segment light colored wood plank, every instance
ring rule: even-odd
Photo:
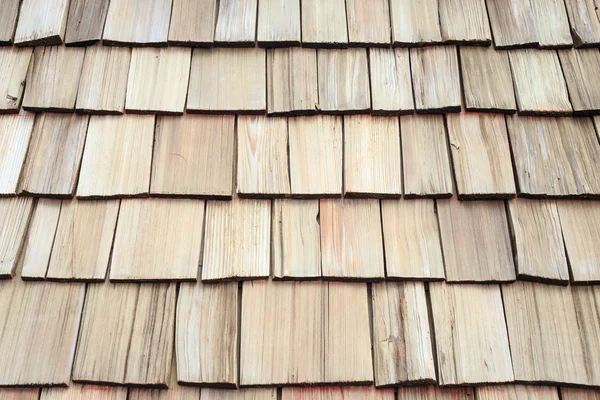
[[[243,45],[254,46],[257,18],[257,6],[258,0],[220,0],[215,32],[215,43],[219,43],[231,45]]]
[[[33,199],[30,197],[14,197],[12,198],[0,198],[0,278],[9,278],[13,276],[25,241],[26,232],[28,227],[33,207]]]
[[[0,388],[0,397],[5,400],[39,400],[40,396],[40,388],[22,388],[24,389],[16,388]]]
[[[45,113],[37,117],[33,130],[27,157],[23,169],[20,187],[24,193],[40,195],[63,196],[73,196],[77,180],[82,157],[89,117],[72,114],[68,115],[56,115]]]
[[[564,1],[556,0],[529,0],[533,13],[535,24],[537,31],[537,37],[541,48],[571,47],[573,43],[569,21]]]
[[[177,306],[176,336],[175,347],[177,363],[177,380],[181,382],[207,385],[230,386],[234,388],[238,381],[238,283],[217,284],[181,283]]]
[[[600,52],[596,49],[580,49],[578,50],[571,49],[567,50],[559,50],[558,53],[562,69],[565,79],[574,113],[585,114],[593,113],[596,114],[600,112]]]
[[[15,195],[17,191],[19,180],[26,156],[31,136],[34,123],[35,114],[23,112],[17,115],[10,115],[0,116],[0,197],[8,195]]]
[[[111,265],[110,279],[119,281],[193,280],[197,280],[202,238],[202,230],[204,219],[204,201],[188,199],[122,199],[119,214],[119,222],[116,230]]]
[[[176,366],[174,359],[173,359],[170,377],[167,390],[161,389],[130,388],[128,400],[200,400],[201,389],[198,387],[180,385],[177,380],[177,375],[175,370]]]
[[[564,388],[560,388],[561,399],[566,400],[596,400],[600,399],[600,390],[582,389],[572,388],[568,388],[562,387]]]
[[[410,49],[411,67],[416,108],[417,112],[460,112],[461,104],[460,84],[457,51],[456,46],[434,46],[432,47]]]
[[[168,38],[169,42],[173,44],[198,46],[199,45],[212,45],[214,38],[214,34],[217,15],[217,0],[173,0],[172,11]]]
[[[264,278],[270,275],[270,265],[271,203],[267,200],[247,200],[235,199],[227,202],[208,201],[206,208],[206,223],[204,241],[202,269],[202,281],[209,281],[224,280],[240,278]]]
[[[9,48],[0,48],[0,113],[18,113],[21,103],[28,69],[32,53],[32,48],[21,48],[11,47]],[[2,12],[2,5],[0,5],[0,16]]]
[[[332,0],[324,2],[320,0],[304,0],[301,2],[302,32],[302,41],[304,46],[316,47],[343,47],[348,45],[348,32],[346,16],[346,5],[344,0]]]
[[[483,400],[500,400],[509,398],[514,399],[521,400],[559,400],[557,388],[548,386],[513,385],[500,385],[496,386],[491,386],[476,388],[477,398]]]
[[[65,40],[66,44],[88,45],[100,41],[103,31],[109,6],[109,0],[99,0],[95,1],[79,0],[70,0],[69,12],[66,29]]]
[[[512,113],[516,111],[516,103],[511,74],[508,52],[496,50],[492,47],[466,46],[460,48],[461,66],[465,107],[469,111],[503,112]]]
[[[490,21],[494,36],[494,43],[496,48],[500,49],[524,47],[536,47],[538,44],[538,38],[535,19],[530,0],[487,0],[487,4]]]
[[[346,6],[349,42],[351,45],[371,46],[386,46],[390,44],[390,13],[388,0],[346,0]]]
[[[4,0],[0,5],[0,44],[4,45],[8,45],[11,43],[17,22],[17,18],[19,13],[21,2],[20,0]]]
[[[383,240],[381,230],[381,221],[379,204],[378,200],[356,199],[320,199],[320,208],[322,271],[323,276],[329,278],[355,280],[380,280],[384,278]]]
[[[241,195],[263,197],[286,195],[290,193],[288,149],[288,133],[287,120],[283,118],[268,118],[264,116],[239,116],[237,122],[237,192]]]
[[[443,0],[439,2],[439,21],[442,39],[446,42],[455,43],[482,44],[487,44],[491,43],[491,35],[485,1],[483,0]]]
[[[509,230],[504,203],[500,201],[479,201],[463,202],[453,199],[437,201],[439,222],[446,270],[446,281],[451,282],[509,282],[517,279],[513,260]]]
[[[45,279],[54,241],[60,213],[62,201],[58,200],[40,198],[37,202],[32,218],[23,251],[23,265],[20,276],[24,279]]]
[[[0,318],[3,322],[0,338],[0,367],[4,372],[0,377],[0,386],[35,386],[66,385],[70,382],[72,361],[85,294],[85,284],[63,284],[43,282],[24,282],[19,278],[0,284]]]
[[[266,47],[299,45],[301,40],[301,27],[300,4],[300,0],[261,0],[258,5],[258,18],[257,39],[258,45]]]
[[[508,129],[520,194],[524,196],[532,197],[594,195],[600,194],[600,145],[594,131],[594,127],[590,119],[584,118],[555,118],[521,117],[508,117]]]
[[[558,57],[556,52],[550,50],[522,49],[520,50],[510,50],[509,55],[518,109],[519,113],[523,115],[568,115],[573,111],[568,95],[567,88]]]
[[[304,279],[317,278],[321,276],[321,259],[319,213],[319,200],[286,200],[274,200],[273,205],[273,221],[272,225],[273,239],[272,251],[273,265],[273,277],[281,279]]]
[[[516,265],[519,278],[525,279],[546,281],[552,283],[569,283],[569,274],[560,222],[559,213],[556,202],[547,200],[534,200],[520,199],[508,202],[509,217],[512,229]]]
[[[318,61],[319,101],[319,110],[330,113],[365,112],[370,109],[370,93],[367,54],[366,49],[328,50],[319,49],[317,53]],[[352,81],[352,85],[347,84]]]
[[[410,74],[410,59],[408,50],[399,48],[393,49],[383,49],[371,48],[369,51],[370,73],[370,81],[372,88],[372,114],[397,114],[412,113],[414,109],[411,75]]]
[[[469,400],[474,398],[473,388],[442,388],[433,385],[431,386],[398,387],[397,391],[399,399],[412,400]]]
[[[123,47],[96,46],[87,47],[77,95],[76,110],[81,112],[115,114],[122,114],[124,110],[128,75],[131,57],[131,49]]]
[[[573,40],[576,47],[597,47],[600,43],[600,20],[598,19],[595,0],[565,0],[566,9],[570,23]]]
[[[61,209],[47,274],[48,279],[71,280],[104,280],[109,262],[119,207],[119,200],[95,201],[64,200]]]
[[[353,386],[349,387],[339,386],[326,386],[324,387],[305,388],[299,387],[283,387],[281,400],[357,400],[361,399],[368,400],[394,400],[394,391],[390,389],[376,389],[372,386],[366,387]]]
[[[508,136],[505,119],[503,115],[468,113],[447,116],[447,125],[459,199],[488,198],[509,198],[514,197],[516,192]]]
[[[202,196],[231,198],[233,190],[234,144],[234,132],[235,116],[194,116],[187,114],[182,117],[159,117],[156,126],[153,162],[151,182],[151,193],[169,196],[173,195],[182,196]]]
[[[557,203],[564,243],[568,257],[571,274],[573,282],[577,283],[600,282],[600,203],[595,201],[558,201]]]
[[[153,45],[166,44],[168,35],[172,4],[172,0],[152,0],[149,2],[146,0],[111,0],[104,28],[103,37],[104,44],[115,44],[120,45],[127,44],[136,46],[143,45]]]
[[[458,385],[507,382],[513,381],[513,372],[511,364],[511,352],[509,348],[509,339],[505,322],[501,292],[497,285],[455,285],[443,283],[430,283],[430,290],[440,385]],[[521,353],[514,353],[516,358]]]
[[[401,283],[385,282],[373,285],[372,291],[373,315],[373,337],[375,384],[379,387],[411,383],[435,383],[436,377],[425,290],[423,282],[409,282]]]
[[[317,56],[316,50],[296,47],[276,49],[267,51],[268,75],[267,85],[268,89],[268,114],[273,115],[311,114],[315,112],[319,102],[318,97]]]
[[[439,13],[438,0],[390,0],[390,9],[392,33],[392,41],[394,46],[413,46],[438,43],[442,41],[439,18]]]
[[[40,400],[76,400],[80,399],[101,400],[127,400],[127,388],[123,387],[110,387],[90,385],[70,384],[69,388],[46,388],[41,390]]]
[[[451,197],[453,192],[451,171],[446,133],[442,116],[426,115],[428,116],[404,116],[400,118],[400,123],[403,169],[403,179],[404,196],[408,198],[413,197]]]
[[[132,53],[128,79],[125,108],[129,112],[177,114],[182,114],[185,107],[190,70],[191,56],[191,49],[180,47],[168,47],[166,48],[133,48]]]
[[[277,400],[277,388],[250,388],[235,390],[225,390],[205,388],[201,392],[200,400]]]
[[[14,43],[17,45],[44,45],[61,44],[65,35],[66,26],[70,0],[23,0],[19,12],[19,18],[14,37]]]
[[[128,115],[126,116],[93,116],[90,120],[77,191],[77,197],[109,197],[146,194],[149,190],[154,127],[154,116],[144,116]]]
[[[444,279],[444,268],[438,224],[433,200],[384,200],[381,202],[382,212],[383,235],[385,244],[386,278],[391,279],[396,278],[405,279],[434,280]]]
[[[575,309],[576,319],[578,324],[575,335],[578,333],[582,344],[584,356],[584,360],[580,361],[584,366],[588,380],[591,384],[585,386],[592,386],[597,387],[600,380],[600,361],[593,355],[600,354],[600,289],[596,286],[570,286],[572,293]],[[571,328],[576,327],[572,324]]]
[[[342,131],[342,121],[341,117],[319,115],[312,117],[301,117],[288,119],[288,123],[290,170],[290,176],[291,194],[299,196],[339,196],[342,192],[342,150],[343,146]]]
[[[259,49],[216,48],[212,49],[193,49],[187,107],[188,112],[234,112],[261,113],[266,110],[266,69],[265,50]]]

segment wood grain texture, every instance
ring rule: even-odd
[[[268,118],[264,116],[239,116],[237,122],[237,191],[241,196],[254,197],[268,197],[285,195],[290,193],[288,150],[288,133],[287,120],[283,118]]]
[[[291,194],[301,197],[319,197],[340,196],[342,192],[342,153],[343,149],[342,124],[342,117],[319,115],[321,116],[288,118],[289,159]]]
[[[206,208],[206,223],[204,241],[202,268],[202,281],[230,280],[240,278],[266,278],[270,275],[271,203],[267,200],[249,200],[235,199],[227,202],[208,201]]]
[[[97,46],[87,47],[77,94],[76,110],[80,112],[107,114],[122,114],[124,111],[128,77],[131,57],[131,50],[124,47]]]
[[[49,263],[62,204],[61,200],[39,198],[37,202],[30,224],[23,250],[23,264],[20,275],[24,279],[45,279]]]
[[[379,387],[411,383],[435,383],[436,377],[425,290],[423,282],[411,282],[399,283],[385,282],[373,285],[372,293],[373,313],[373,337],[375,385]]]
[[[323,277],[339,280],[381,280],[385,277],[384,268],[383,241],[381,230],[381,220],[379,202],[373,199],[349,199],[320,199],[321,251]]]
[[[263,113],[266,109],[266,69],[265,50],[259,49],[219,48],[211,49],[193,49],[187,105],[187,112],[230,113],[240,112],[245,113]]]
[[[516,280],[516,275],[511,246],[508,223],[503,201],[479,201],[463,202],[452,199],[450,200],[437,200],[439,222],[446,270],[446,281],[451,282],[509,282]]]
[[[477,388],[476,390],[477,398],[483,400],[500,400],[509,398],[519,400],[559,400],[558,393],[558,389],[554,387],[546,386],[520,385],[499,385]]]
[[[7,400],[40,400],[40,388],[0,388],[0,398]]]
[[[367,46],[379,46],[384,47],[390,45],[390,17],[389,4],[388,0],[346,0],[346,6],[349,42],[352,45]]]
[[[168,38],[169,43],[178,45],[207,46],[212,44],[214,40],[215,27],[217,15],[218,0],[173,0],[172,10]]]
[[[296,47],[276,49],[267,51],[267,67],[268,77],[267,86],[268,92],[267,96],[268,104],[267,112],[271,115],[295,115],[315,113],[319,102],[318,95],[317,54],[316,50]]]
[[[121,387],[114,387],[110,388],[101,386],[73,384],[71,383],[68,388],[46,388],[41,390],[40,400],[77,400],[83,398],[93,400],[127,400],[127,388]]]
[[[233,190],[234,144],[234,132],[235,116],[195,116],[187,114],[182,117],[159,117],[156,124],[151,183],[151,193],[158,195],[175,196],[208,197],[231,198]]]
[[[408,49],[385,49],[369,48],[370,78],[372,97],[372,114],[399,114],[412,113],[414,109],[414,105],[411,76],[410,71],[410,58]]]
[[[177,380],[177,374],[175,370],[176,366],[175,360],[171,363],[173,364],[167,391],[163,389],[130,388],[129,393],[128,400],[186,400],[190,399],[195,400],[199,400],[201,395],[201,389],[198,387],[180,385]]]
[[[515,196],[516,190],[513,172],[508,136],[505,119],[503,115],[468,113],[447,116],[447,125],[459,199],[492,198],[511,198]]]
[[[565,4],[570,24],[573,41],[576,47],[597,47],[600,43],[600,21],[598,18],[595,0],[565,0]]]
[[[394,400],[394,391],[390,389],[376,389],[372,386],[368,387],[351,386],[347,387],[341,386],[326,386],[324,387],[305,388],[299,387],[283,387],[281,400],[357,400],[361,399],[368,400]]]
[[[299,282],[275,282],[269,281],[243,282],[242,291],[240,370],[240,385],[352,383],[371,383],[373,378],[366,285],[353,283]]]
[[[150,45],[162,45],[167,43],[172,4],[172,0],[111,0],[103,33],[103,42],[106,44],[139,46]]]
[[[442,116],[426,115],[428,116],[404,116],[400,118],[400,125],[403,167],[403,189],[405,198],[424,197],[435,197],[440,198],[452,196],[453,188],[451,170],[446,133]]]
[[[487,4],[490,21],[494,36],[494,43],[496,48],[501,49],[525,47],[534,47],[538,45],[538,38],[534,14],[530,0],[511,0],[507,1],[497,0],[487,0]]]
[[[320,243],[319,200],[286,200],[274,200],[273,204],[272,227],[272,236],[273,240],[272,249],[273,277],[279,279],[313,279],[321,276],[321,254]]]
[[[85,284],[60,284],[44,282],[24,282],[19,278],[0,284],[0,318],[3,322],[3,333],[0,337],[0,366],[4,372],[0,378],[0,386],[44,386],[57,385],[66,386],[70,381],[73,356],[85,293]]]
[[[14,275],[24,243],[33,207],[33,198],[27,197],[14,197],[12,198],[0,198],[0,278],[10,278]]]
[[[204,201],[188,199],[122,199],[119,214],[119,222],[116,230],[111,265],[110,280],[122,281],[197,280],[204,219]]]
[[[70,4],[68,17],[65,36],[65,41],[66,45],[88,45],[100,41],[102,36],[109,6],[110,0],[99,0],[95,1],[79,0],[70,0]]]
[[[443,0],[439,2],[439,21],[442,40],[445,42],[456,43],[479,44],[487,44],[491,43],[491,35],[485,1],[483,0]]]
[[[0,45],[8,45],[12,42],[13,36],[17,22],[17,18],[19,13],[21,2],[20,0],[4,0],[0,5]]]
[[[32,48],[20,48],[12,47],[10,48],[0,48],[0,113],[18,113],[22,101],[27,73],[32,53]],[[0,4],[0,16],[3,8]]]
[[[34,123],[35,114],[23,112],[16,115],[6,115],[0,116],[0,197],[16,194],[21,173],[25,160],[31,136]]]
[[[317,53],[318,59],[319,105],[319,110],[330,113],[356,113],[365,112],[370,109],[370,91],[367,53],[365,49],[329,50],[320,49]],[[347,84],[352,81],[352,85]]]
[[[595,114],[600,113],[600,52],[596,49],[580,49],[578,50],[570,49],[568,50],[559,50],[558,53],[562,69],[569,93],[569,98],[575,114]]]
[[[190,70],[191,56],[191,49],[180,47],[168,47],[166,48],[134,48],[132,51],[127,88],[125,108],[129,112],[177,114],[182,114],[185,108]]]
[[[344,47],[348,45],[348,31],[346,13],[346,5],[344,0],[332,0],[324,2],[320,0],[303,0],[301,3],[302,29],[302,42],[304,46],[315,47]]]
[[[385,200],[381,201],[383,234],[385,246],[386,276],[389,280],[395,278],[402,279],[435,280],[445,279],[444,269],[437,217],[433,200]]]
[[[70,0],[22,0],[18,16],[19,16],[14,38],[15,45],[48,45],[61,44],[64,39]]]
[[[104,280],[109,263],[119,208],[119,200],[95,201],[64,200],[62,204],[47,274],[48,279],[99,281]]]
[[[572,293],[576,317],[578,324],[578,331],[583,349],[584,359],[583,363],[586,371],[586,375],[590,386],[597,387],[600,380],[599,365],[599,360],[591,355],[600,353],[600,291],[598,287],[586,286],[571,286]]]
[[[126,116],[93,116],[90,120],[77,191],[77,197],[104,197],[131,196],[145,194],[149,191],[151,164],[155,116],[144,116],[128,115]]]
[[[560,388],[561,399],[566,400],[596,400],[600,399],[600,390],[581,389],[573,388],[566,388],[562,387],[564,388]]]
[[[460,112],[461,104],[460,83],[457,52],[456,46],[434,46],[432,47],[410,49],[411,69],[416,109],[417,113],[422,112],[430,113],[435,112]]]
[[[257,17],[257,6],[258,0],[224,0],[219,2],[219,7],[214,39],[216,44],[224,44],[234,46],[253,46],[255,40]]]
[[[258,14],[257,41],[259,46],[270,47],[275,47],[299,45],[301,40],[301,25],[300,4],[300,0],[261,0],[258,5]]]
[[[554,118],[520,117],[508,117],[508,127],[520,195],[530,197],[555,197],[592,196],[600,193],[600,171],[598,167],[600,163],[600,145],[591,120],[586,118]]]
[[[438,0],[390,0],[390,8],[392,35],[392,42],[394,46],[414,46],[438,43],[442,41],[440,26],[439,15]]]
[[[49,46],[47,47],[36,47],[33,53],[32,65],[29,69],[27,77],[27,83],[22,104],[23,109],[31,111],[72,111],[75,106],[78,85],[81,74],[84,59],[85,49],[81,48],[69,48],[62,46]]]
[[[344,191],[346,196],[377,197],[401,197],[401,161],[400,138],[398,119],[391,117],[372,117],[368,115],[358,115],[344,117]]]
[[[454,385],[513,382],[513,371],[511,363],[511,353],[509,347],[509,339],[505,322],[501,292],[498,285],[455,285],[443,283],[431,283],[429,287],[431,300],[440,385]]]
[[[567,88],[557,53],[550,50],[522,49],[509,51],[509,56],[519,114],[526,115],[568,115],[573,111],[569,98]]]
[[[564,1],[556,0],[529,0],[533,13],[535,24],[537,31],[537,39],[541,48],[550,48],[571,47],[573,43],[569,21]]]
[[[23,169],[20,187],[23,192],[29,194],[66,197],[71,197],[74,193],[82,157],[89,117],[72,114],[68,115],[56,115],[45,113],[37,117],[34,127],[26,161]]]
[[[207,389],[202,389],[200,400],[277,400],[277,388],[248,388],[236,390],[222,390],[205,388]]]
[[[492,47],[471,46],[473,47],[460,47],[461,67],[465,107],[467,111],[478,111],[512,113],[516,112],[516,103],[509,60],[508,52],[496,50]]]
[[[441,388],[435,385],[431,385],[429,386],[419,386],[399,387],[397,390],[398,398],[409,400],[468,400],[474,398],[473,388]]]

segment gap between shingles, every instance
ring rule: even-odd
[[[135,283],[137,291],[134,310],[133,314],[133,318],[131,324],[131,330],[128,341],[125,360],[124,365],[125,365],[124,374],[122,378],[122,382],[124,382],[127,375],[129,356],[130,358],[130,352],[133,334],[134,331],[133,326],[135,325],[135,321],[137,313],[137,310],[139,302],[140,290],[142,283]]]
[[[516,195],[517,197],[521,193],[520,182],[519,182],[517,169],[516,160],[514,153],[513,148],[511,137],[511,133],[508,124],[507,116],[504,114],[504,119],[507,136],[509,146],[509,150],[511,158],[511,164],[513,171],[513,178],[515,183]],[[515,118],[511,116],[510,118]]]
[[[447,151],[452,183],[452,195],[456,195],[458,197],[459,194],[458,189],[456,174],[451,146],[452,146],[448,128],[447,115],[445,114],[441,116],[444,130],[444,134],[446,138],[446,151]]]
[[[63,203],[66,200],[60,200],[59,211],[56,226],[54,230],[53,238],[49,256],[47,261],[44,275],[44,279],[47,279],[47,275],[49,268],[50,263],[52,256],[53,251],[56,238],[56,235],[58,230],[58,226],[60,222],[60,218],[62,213],[62,209]],[[39,198],[36,203],[36,210],[39,203]],[[111,247],[111,257],[112,255],[112,245]],[[113,244],[114,242],[114,234],[113,236]],[[68,200],[71,201],[77,201],[75,200]],[[109,259],[110,261],[110,257],[109,255]],[[28,234],[29,236],[29,231]]]
[[[500,292],[502,304],[503,312],[503,318],[507,335],[509,351],[511,359],[511,371],[513,375],[513,380],[515,379],[514,375],[513,356],[513,352],[511,346],[510,336],[510,332],[508,328],[508,325],[506,315],[506,309],[505,305],[504,296],[501,284],[498,284],[498,289]]]
[[[441,224],[439,215],[438,204],[439,199],[434,199],[434,212],[436,216],[437,230],[439,240],[440,244],[440,248],[442,257],[442,261],[444,273],[444,279],[445,279],[447,275],[446,268],[446,264],[443,239],[441,232]],[[451,200],[441,200],[444,201],[453,201]]]
[[[197,272],[197,281],[201,281],[202,274],[203,260],[204,249],[206,237],[207,215],[208,200],[205,200],[203,210],[203,223],[201,228],[202,230],[202,235],[198,261]]]
[[[109,279],[112,266],[112,262],[114,250],[114,247],[116,239],[117,231],[119,220],[120,212],[122,201],[122,199],[118,199],[118,208],[116,218],[115,225],[112,238],[111,245],[108,262],[105,274],[104,279],[105,280]],[[62,210],[62,203],[61,205],[61,212]]]
[[[88,300],[88,292],[90,283],[84,283],[84,290],[83,299],[79,315],[75,345],[72,362],[70,370],[70,374],[69,378],[72,380],[73,371],[78,355],[79,349],[79,345],[82,333],[82,327],[85,321],[84,311],[85,311]],[[40,388],[39,393],[41,400],[41,394],[42,390]]]
[[[160,127],[159,122],[159,118],[161,118],[161,123],[162,121],[162,117],[155,115],[154,116],[153,133],[152,148],[151,153],[150,174],[148,184],[148,195],[152,194],[151,193],[152,182],[152,178],[154,170],[154,161],[156,142],[156,136],[157,128],[159,128]]]
[[[241,344],[242,322],[242,308],[243,282],[238,280],[237,286],[238,284],[237,313],[237,336],[236,343],[237,375],[237,386],[241,385]]]
[[[565,84],[565,88],[567,92],[567,96],[571,107],[572,113],[575,113],[574,106],[573,108],[573,103],[567,81],[564,71],[564,68],[562,64],[561,59],[558,53],[558,50],[554,49],[555,50],[552,50],[557,58],[560,67],[563,80]]]
[[[82,148],[81,155],[79,158],[79,163],[73,185],[73,189],[72,193],[74,197],[75,196],[77,191],[77,189],[79,182],[80,174],[83,162],[83,156],[85,152],[88,136],[88,131],[90,123],[92,117],[91,115],[86,117],[88,118],[85,131],[84,140]]]
[[[432,304],[431,300],[430,289],[430,282],[423,282],[425,291],[427,312],[428,312],[428,320],[430,331],[430,343],[432,347],[432,351],[434,367],[436,376],[436,382],[439,382],[441,373],[439,367],[437,353],[437,349],[435,332],[435,328],[433,318]],[[442,284],[447,284],[445,283],[439,283]]]
[[[373,380],[374,384],[376,384],[376,372],[374,346],[374,326],[372,292],[373,288],[372,287],[373,283],[367,282],[366,286],[367,292],[368,316],[369,326],[370,340],[371,362],[372,362]],[[383,285],[388,285],[384,281]]]
[[[508,204],[508,200],[503,200],[505,212],[505,217],[507,221],[507,227],[511,244],[511,251],[513,263],[513,267],[515,271],[515,276],[518,280],[519,274],[519,267],[517,259],[517,249],[516,236],[514,226],[512,219],[512,213]]]

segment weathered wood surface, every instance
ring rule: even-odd
[[[10,198],[0,198],[0,278],[10,278],[14,275],[20,255],[22,251],[33,207],[33,198],[29,197],[14,197]]]
[[[19,48],[13,47],[11,48],[0,48],[0,113],[18,113],[23,97],[27,73],[32,55],[32,48]],[[0,16],[3,8],[0,4]]]
[[[258,5],[257,38],[258,45],[266,47],[277,47],[299,45],[301,41],[301,27],[300,0],[261,0]]]
[[[348,31],[346,13],[346,5],[344,0],[330,0],[324,2],[320,0],[303,0],[301,4],[302,28],[302,42],[304,46],[315,47],[344,47],[348,45]]]
[[[25,161],[34,123],[35,114],[23,112],[16,115],[0,115],[0,197],[16,194],[22,169]]]
[[[67,22],[65,37],[65,45],[88,45],[100,41],[101,39],[108,11],[110,0],[96,0],[92,1],[84,0],[70,0],[69,12]]]
[[[162,45],[167,43],[171,13],[172,4],[172,0],[110,0],[109,8],[103,33],[103,42],[107,44],[141,46],[152,45]]]
[[[413,0],[390,0],[390,8],[392,35],[392,42],[394,46],[415,46],[440,43],[442,42],[439,17],[438,0],[427,0],[423,1]]]
[[[412,113],[414,109],[414,105],[412,85],[410,70],[410,61],[409,50],[399,48],[393,49],[379,48],[371,48],[369,51],[370,77],[372,100],[372,114],[399,114]]]
[[[13,42],[17,45],[50,45],[61,44],[64,39],[69,8],[70,0],[23,0],[19,9],[18,16],[18,22],[14,36]]]

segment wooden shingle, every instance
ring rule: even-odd
[[[540,48],[554,48],[571,47],[573,43],[569,21],[564,1],[556,0],[529,0],[532,9],[537,32],[537,37]]]
[[[247,388],[236,390],[225,390],[206,388],[202,388],[200,396],[200,400],[277,400],[277,388]]]
[[[212,44],[214,40],[215,27],[217,15],[218,0],[173,0],[172,10],[168,38],[169,43],[177,45],[196,46],[208,46]]]
[[[180,384],[178,382],[176,370],[176,363],[173,356],[172,369],[168,384],[168,389],[157,388],[138,388],[130,387],[127,400],[183,400],[188,399],[199,400],[201,395],[201,389],[198,387],[189,386]],[[118,400],[116,399],[109,399],[112,400]],[[105,399],[97,399],[101,400]]]
[[[372,386],[324,386],[322,387],[286,387],[282,388],[282,400],[307,400],[311,399],[328,400],[360,400],[394,400],[394,389],[377,389]]]
[[[11,43],[17,22],[17,18],[18,16],[21,3],[21,0],[5,0],[0,3],[0,45],[8,45]]]
[[[489,44],[491,41],[491,35],[485,1],[483,0],[442,0],[438,2],[439,20],[441,32],[441,36],[444,42],[456,43],[479,44]]]
[[[348,33],[346,13],[346,5],[344,0],[331,0],[324,2],[320,0],[304,0],[301,2],[302,36],[302,42],[304,46],[313,47],[346,47],[348,44]]]
[[[231,46],[246,46],[253,47],[255,40],[257,17],[257,6],[258,0],[224,0],[218,2],[219,6],[217,17],[214,40],[216,44],[221,44]]]
[[[17,45],[48,45],[61,44],[64,39],[70,0],[22,0],[18,16],[18,22],[14,36],[14,43]]]
[[[435,385],[431,385],[429,386],[419,386],[399,387],[397,390],[398,398],[409,400],[469,400],[474,398],[473,389],[468,387],[458,388],[441,388]]]
[[[15,115],[6,115],[0,116],[0,197],[16,194],[20,176],[25,160],[33,128],[35,114],[31,113],[23,113]]]
[[[259,46],[268,47],[278,47],[299,45],[301,40],[301,25],[300,4],[300,0],[261,0],[258,5],[258,12],[257,41]]]
[[[384,49],[371,48],[369,51],[370,73],[370,81],[372,88],[372,114],[399,114],[412,113],[414,109],[414,105],[411,76],[410,71],[410,58],[408,49]]]
[[[388,0],[346,0],[346,7],[349,41],[350,45],[355,46],[374,46],[387,47],[390,43],[390,17],[389,4]]]
[[[598,19],[595,0],[566,0],[565,3],[570,24],[573,41],[576,47],[597,47],[600,43],[600,20]]]
[[[24,244],[28,226],[33,207],[33,198],[29,197],[16,197],[12,198],[0,198],[0,278],[9,278],[13,276]]]
[[[140,46],[151,45],[162,45],[167,43],[172,4],[172,0],[131,0],[111,0],[103,33],[103,43],[107,44]]]
[[[10,48],[0,48],[0,113],[18,113],[21,104],[27,73],[31,58],[32,52],[32,48],[19,48],[14,47]],[[0,14],[2,11],[2,6],[0,6]]]
[[[536,47],[538,44],[538,38],[535,19],[531,4],[529,0],[487,0],[487,5],[492,29],[494,37],[494,44],[497,49],[503,49],[525,47]]]
[[[509,398],[514,399],[551,400],[559,400],[558,394],[558,390],[556,387],[544,386],[522,385],[499,385],[476,388],[477,398],[481,400],[500,400]]]
[[[562,69],[567,86],[571,103],[575,114],[596,114],[600,113],[600,52],[596,49],[580,49],[578,50],[570,49],[568,50],[559,50],[558,53]]]
[[[65,45],[89,45],[101,40],[102,35],[109,6],[110,0],[97,0],[93,1],[81,0],[70,0],[69,12],[67,22],[65,37]]]
[[[415,46],[439,43],[442,41],[440,26],[438,4],[438,0],[390,0],[390,8],[392,35],[392,42],[394,46]]]
[[[56,231],[61,210],[62,200],[40,198],[37,202],[30,224],[23,250],[23,264],[20,275],[24,279],[45,279],[47,270],[50,259]]]
[[[600,390],[583,389],[562,387],[560,389],[561,399],[566,400],[596,400],[600,399]]]
[[[88,385],[74,384],[71,382],[68,387],[61,388],[59,387],[47,388],[41,389],[41,394],[38,400],[75,400],[84,398],[98,400],[127,400],[128,390],[124,387],[111,387],[92,385]]]

